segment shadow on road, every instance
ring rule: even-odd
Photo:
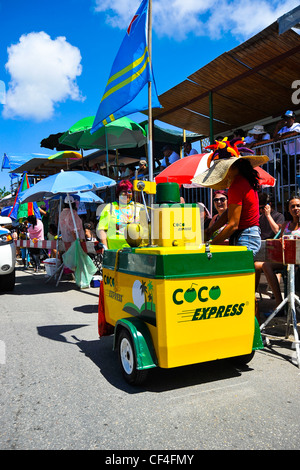
[[[54,341],[62,341],[68,343],[73,346],[76,345],[82,353],[95,364],[104,378],[113,386],[130,394],[141,393],[147,391],[158,393],[190,386],[221,381],[234,377],[240,377],[243,373],[253,370],[248,365],[238,369],[228,360],[221,360],[170,369],[163,369],[157,368],[149,370],[149,376],[144,384],[137,386],[131,386],[123,379],[120,367],[118,361],[117,353],[113,350],[113,335],[90,341],[82,340],[77,336],[73,335],[71,336],[74,342],[66,339],[64,334],[88,325],[82,324],[67,324],[65,325],[52,325],[37,327],[39,335]]]
[[[56,282],[54,279],[47,282],[47,278],[43,272],[38,274],[33,272],[33,270],[27,270],[25,271],[20,268],[16,268],[17,274],[16,278],[15,287],[13,291],[6,293],[12,295],[31,295],[47,293],[57,293],[66,292],[71,290],[75,290],[91,296],[99,298],[99,288],[94,288],[93,291],[90,289],[80,289],[73,280],[64,278],[56,287]]]

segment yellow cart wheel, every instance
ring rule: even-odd
[[[148,370],[141,370],[137,369],[137,364],[133,342],[132,338],[129,332],[123,327],[119,334],[118,339],[118,351],[119,361],[123,376],[128,383],[133,384],[141,384],[146,378],[148,374]]]

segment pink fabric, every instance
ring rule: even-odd
[[[69,208],[64,208],[61,212],[59,219],[60,230],[61,232],[63,242],[73,242],[76,238],[75,228],[71,212]],[[76,211],[73,211],[75,221],[78,233],[80,239],[85,240],[85,235],[83,227],[82,222]]]
[[[39,219],[37,219],[37,223],[34,228],[31,224],[28,228],[28,230],[29,238],[32,240],[36,238],[38,240],[43,240],[44,238],[44,227],[42,221]]]

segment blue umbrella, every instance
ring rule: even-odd
[[[2,207],[1,216],[8,216],[13,207],[14,206],[8,206],[3,208]]]
[[[74,198],[81,202],[88,203],[103,203],[104,201],[97,195],[94,192],[90,191],[83,191],[85,192],[80,191],[80,192],[72,194]],[[66,196],[67,196],[67,193],[61,193],[51,198],[52,199],[59,199],[61,196],[63,201]]]
[[[110,178],[92,172],[84,171],[61,171],[61,172],[50,176],[42,180],[27,190],[23,192],[20,198],[20,202],[24,203],[27,202],[40,201],[46,198],[50,198],[58,194],[64,193],[73,194],[80,191],[85,192],[85,191],[103,189],[110,186],[116,185],[116,181]]]

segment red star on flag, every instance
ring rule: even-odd
[[[138,17],[140,15],[134,15],[131,21],[127,30],[127,34],[130,35],[131,29],[134,22]]]

